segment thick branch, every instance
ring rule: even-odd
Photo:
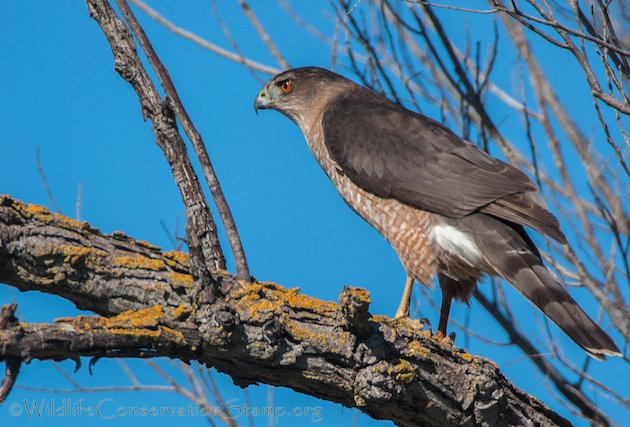
[[[105,315],[115,315],[127,310],[137,310],[158,304],[176,307],[191,300],[193,282],[188,270],[188,255],[177,252],[163,253],[160,249],[146,242],[134,240],[119,231],[106,236],[85,222],[80,223],[36,205],[27,205],[6,196],[0,196],[0,282],[9,284],[23,291],[34,290],[55,294],[70,300],[79,308]]]
[[[113,357],[144,357],[165,356],[204,363],[230,375],[241,386],[259,382],[292,388],[297,391],[360,409],[374,418],[391,420],[402,426],[459,424],[526,425],[569,425],[567,421],[510,383],[493,363],[436,342],[419,322],[369,315],[369,295],[361,289],[345,288],[340,297],[340,304],[321,301],[271,283],[245,283],[222,271],[213,272],[222,284],[225,298],[212,305],[202,303],[195,308],[190,302],[192,296],[191,277],[185,273],[186,255],[178,253],[163,253],[154,246],[134,240],[120,233],[106,236],[85,223],[81,224],[37,206],[27,205],[6,196],[0,198],[0,280],[23,290],[40,290],[66,297],[80,307],[115,317],[84,317],[57,320],[55,324],[16,326],[0,332],[0,358],[39,359],[76,359],[80,356]]]

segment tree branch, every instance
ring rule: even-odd
[[[144,51],[163,88],[172,107],[186,134],[191,142],[218,211],[228,238],[234,257],[238,277],[242,280],[250,280],[250,275],[246,258],[234,219],[209,157],[203,139],[188,114],[170,77],[169,73],[160,60],[139,23],[125,0],[115,0],[138,42]],[[104,31],[118,31],[117,26],[102,27]]]
[[[340,297],[340,303],[324,302],[272,283],[249,283],[240,281],[225,271],[212,272],[222,286],[223,298],[218,302],[193,305],[192,278],[185,273],[187,255],[180,253],[162,253],[159,248],[130,238],[121,233],[106,236],[85,223],[79,223],[38,206],[24,204],[4,195],[0,199],[0,280],[22,290],[40,290],[66,297],[80,307],[114,317],[81,317],[58,319],[54,324],[16,325],[0,332],[0,358],[12,358],[27,362],[33,359],[77,359],[81,356],[100,357],[170,357],[188,361],[195,360],[229,374],[239,386],[260,382],[292,388],[297,391],[359,409],[376,419],[389,419],[402,426],[459,424],[546,425],[570,425],[567,421],[510,383],[493,363],[436,341],[419,321],[397,320],[369,314],[369,293],[357,288],[345,288]]]
[[[21,364],[20,358],[7,356],[5,359],[5,374],[0,386],[0,404],[2,404],[11,391],[14,385],[20,370]],[[0,331],[4,331],[17,325],[17,318],[14,316],[17,305],[14,303],[9,305],[3,305],[0,311]]]
[[[225,259],[217,238],[216,227],[196,174],[188,157],[185,144],[177,128],[175,116],[169,101],[163,100],[141,62],[138,56],[133,38],[106,0],[87,0],[89,15],[97,21],[110,45],[115,61],[115,69],[121,77],[130,83],[138,96],[144,118],[151,120],[156,142],[163,152],[170,166],[176,183],[180,191],[186,211],[188,244],[191,255],[191,270],[199,288],[207,292],[205,296],[210,299],[216,298],[216,290],[209,270],[225,268]]]

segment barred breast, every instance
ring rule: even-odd
[[[418,281],[430,287],[436,270],[436,260],[437,254],[430,238],[431,231],[436,223],[436,217],[431,213],[416,209],[392,199],[384,199],[363,190],[352,182],[348,177],[341,173],[338,165],[331,157],[324,143],[321,123],[316,124],[310,129],[303,129],[309,147],[345,202],[357,213],[377,230],[383,237],[389,241],[397,253],[407,273]]]

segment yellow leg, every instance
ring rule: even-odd
[[[410,303],[411,299],[414,280],[411,276],[407,276],[404,290],[402,296],[401,301],[395,315],[395,319],[396,318],[410,317]]]

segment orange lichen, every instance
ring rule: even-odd
[[[131,326],[136,328],[151,327],[157,326],[159,320],[164,317],[164,308],[160,305],[156,305],[149,308],[136,311],[130,310],[124,312],[112,318],[104,318],[104,326],[109,327],[114,327],[118,326],[125,327]]]
[[[161,270],[166,268],[166,264],[163,260],[150,258],[140,255],[134,255],[132,256],[123,256],[117,257],[113,259],[113,264],[117,266],[136,269]]]
[[[245,308],[249,315],[252,319],[260,319],[264,317],[266,313],[276,312],[279,306],[275,303],[265,299],[259,299],[252,298],[249,303]]]
[[[174,319],[180,321],[184,320],[189,317],[192,312],[192,308],[189,305],[185,304],[181,304],[176,308],[172,311],[171,316]]]
[[[170,328],[162,326],[158,326],[155,330],[151,329],[133,328],[104,328],[108,331],[106,332],[117,335],[137,336],[141,336],[153,338],[158,338],[164,335],[171,339],[182,343],[186,341],[184,335],[180,332]]]
[[[314,311],[316,312],[337,311],[337,304],[329,301],[324,301],[299,293],[299,288],[284,289],[280,287],[284,292],[283,298],[288,305],[295,309]]]
[[[459,353],[460,357],[464,360],[468,362],[472,362],[474,358],[473,356],[468,353],[464,352],[463,353]]]

